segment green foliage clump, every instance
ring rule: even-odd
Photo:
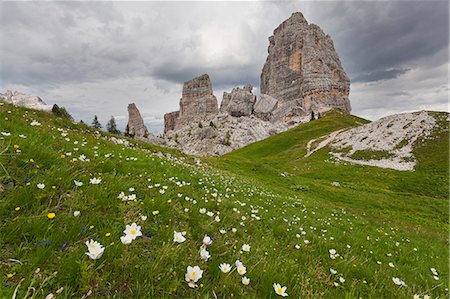
[[[227,146],[231,146],[231,130],[228,130],[223,141],[223,145]]]
[[[56,104],[54,104],[51,111],[57,116],[60,117],[64,118],[71,121],[75,121],[74,120],[73,118],[65,108],[66,107],[60,107]]]
[[[364,150],[359,150],[357,151],[356,151],[350,156],[349,157],[356,160],[379,160],[392,158],[395,155],[387,151]]]

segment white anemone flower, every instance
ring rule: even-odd
[[[221,263],[223,264],[220,264],[219,268],[223,273],[227,273],[231,271],[231,265],[226,263]]]
[[[100,259],[103,254],[105,248],[99,243],[98,242],[91,239],[90,241],[86,241],[86,243],[85,243],[88,248],[88,252],[86,252],[86,256],[87,255],[92,259]]]
[[[242,247],[242,251],[246,252],[250,252],[251,246],[248,244],[243,244]]]
[[[282,287],[279,283],[274,283],[273,286],[274,289],[276,294],[280,296],[285,297],[289,295],[286,292],[287,287],[285,286]]]
[[[178,232],[174,231],[174,236],[173,241],[177,243],[183,243],[186,239],[183,234],[182,232]]]
[[[124,233],[128,236],[133,240],[140,236],[142,236],[141,227],[142,226],[139,226],[135,223],[130,224],[132,225],[126,225],[126,227],[124,231]]]
[[[195,283],[200,279],[202,278],[203,269],[202,271],[198,266],[193,266],[195,267],[188,266],[187,269],[187,273],[186,271],[185,278],[186,282],[188,282],[188,286],[192,288],[196,288],[197,286]]]
[[[399,278],[397,277],[392,277],[392,280],[396,285],[401,286],[407,286],[405,282]]]
[[[249,285],[250,281],[250,279],[248,277],[244,276],[241,281],[242,281],[242,284],[247,285]]]
[[[205,235],[202,242],[203,242],[203,244],[207,246],[211,245],[213,241],[212,240],[209,236],[205,234]]]
[[[247,274],[246,273],[246,267],[242,264],[241,264],[237,266],[237,270],[238,274],[243,275]]]
[[[90,179],[90,184],[97,185],[101,183],[102,179],[98,178],[94,178],[96,177]]]
[[[120,238],[121,242],[125,245],[127,245],[131,243],[133,239],[130,234],[129,236],[128,234],[124,236],[121,236]]]
[[[337,259],[335,258],[339,256],[339,255],[336,251],[335,249],[329,249],[330,258],[333,259]]]
[[[76,218],[77,217],[82,213],[78,210],[77,210],[76,211],[75,210],[73,214]]]
[[[39,183],[38,185],[37,183],[37,188],[42,190],[43,189],[45,188],[45,184],[41,183]]]
[[[211,257],[209,252],[202,246],[201,248],[200,246],[200,256],[202,260],[209,261],[207,260]]]
[[[75,180],[74,181],[75,186],[79,187],[83,186],[83,182]]]

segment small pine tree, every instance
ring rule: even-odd
[[[203,128],[203,126],[202,122],[199,122],[198,125],[199,128]]]
[[[311,111],[311,120],[314,120],[315,118],[315,116],[314,111]]]
[[[118,134],[121,132],[117,129],[117,125],[114,116],[111,116],[111,118],[106,125],[106,127],[107,131],[113,134]]]
[[[91,125],[92,125],[93,128],[97,129],[101,129],[102,127],[102,126],[98,120],[98,119],[97,115],[95,115]]]
[[[321,117],[321,115],[319,111],[317,118],[318,119],[322,118]]]

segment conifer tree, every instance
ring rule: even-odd
[[[100,129],[102,128],[102,126],[98,120],[98,119],[97,115],[95,115],[91,125],[93,128]]]
[[[106,125],[106,127],[107,131],[113,134],[118,134],[121,132],[117,129],[117,125],[114,116],[111,116],[111,118]]]

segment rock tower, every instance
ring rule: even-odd
[[[336,52],[331,37],[323,32],[320,27],[314,24],[308,24],[301,12],[295,12],[274,30],[273,34],[269,39],[268,55],[261,74],[261,94],[269,95],[279,101],[279,108],[283,109],[285,115],[294,114],[308,114],[312,111],[319,111],[335,107],[350,114],[351,108],[349,100],[350,81],[343,69],[339,58]]]

